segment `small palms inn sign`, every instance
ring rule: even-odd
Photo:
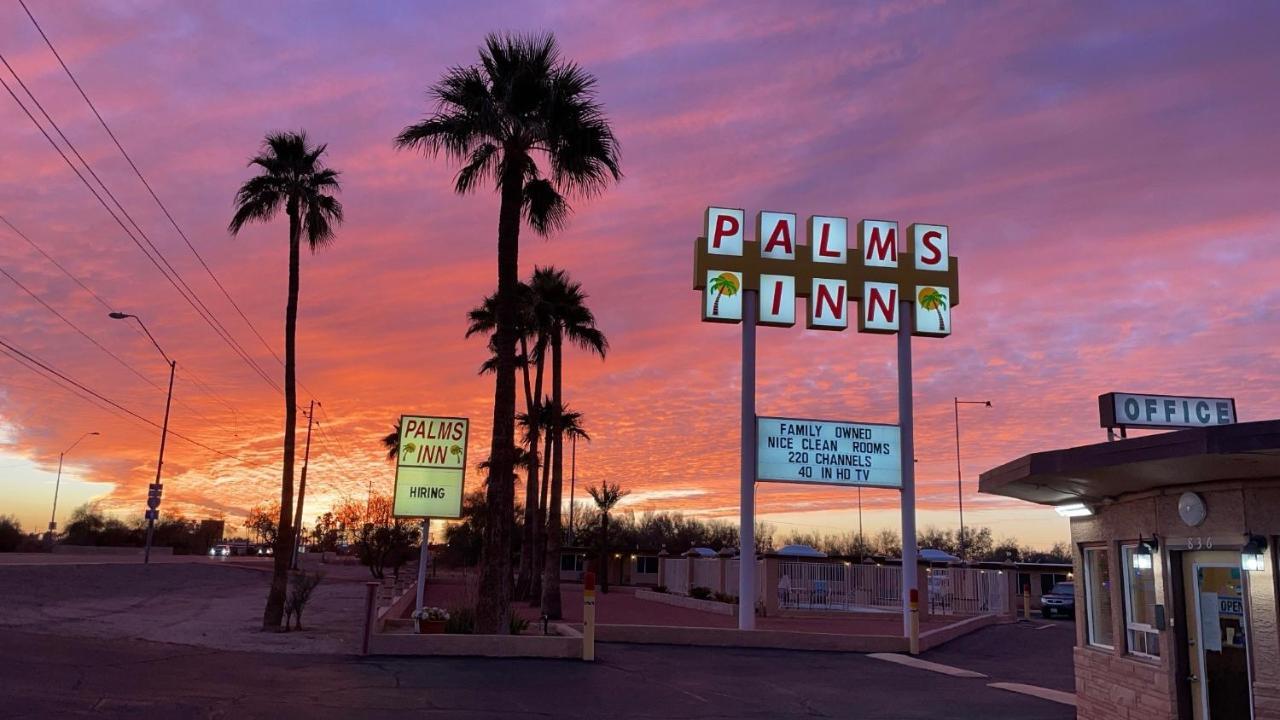
[[[806,328],[841,331],[850,327],[849,303],[857,302],[857,329],[861,332],[897,334],[901,325],[900,299],[915,305],[911,326],[913,335],[944,337],[951,333],[950,310],[959,303],[957,258],[949,256],[948,227],[943,225],[913,223],[906,228],[908,251],[898,251],[898,222],[865,219],[857,223],[853,246],[848,243],[849,222],[845,217],[811,216],[807,223],[807,245],[800,245],[796,214],[762,211],[756,215],[756,242],[746,240],[744,209],[709,207],[705,213],[704,236],[696,239],[694,288],[703,292],[702,319],[707,322],[741,323],[745,291],[756,291],[759,325],[790,327],[796,323],[796,297],[807,298]]]

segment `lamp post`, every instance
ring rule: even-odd
[[[55,493],[53,499],[53,506],[51,514],[51,519],[48,528],[48,533],[50,544],[52,544],[53,537],[57,527],[56,518],[56,510],[60,485],[60,479],[65,455],[69,452],[88,436],[97,436],[101,434],[95,430],[82,435],[65,450],[60,453],[59,462],[55,485]]]
[[[146,517],[148,523],[144,551],[144,564],[149,564],[149,558],[154,532],[154,526],[157,516],[163,490],[161,476],[173,388],[174,378],[176,370],[176,361],[169,358],[138,316],[120,312],[110,312],[109,318],[120,320],[131,318],[135,320],[159,352],[169,366],[170,373],[155,480],[149,487]]]
[[[964,404],[983,405],[988,408],[993,407],[990,400],[977,401],[961,400],[953,398],[955,422],[956,451],[957,483],[960,528],[959,533],[959,548],[962,561],[967,559],[965,535],[965,527],[963,517],[963,491],[960,448],[959,413],[959,405]]]

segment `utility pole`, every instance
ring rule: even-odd
[[[155,482],[149,488],[147,519],[148,523],[144,553],[144,564],[149,564],[149,557],[153,539],[155,522],[158,516],[158,508],[160,504],[163,490],[161,475],[167,436],[167,432],[176,366],[176,361],[170,360],[170,374],[158,461],[157,465]]]
[[[307,412],[308,424],[304,455],[304,461],[301,473],[297,506],[294,523],[295,539],[291,561],[291,569],[298,570],[300,548],[302,543],[302,516],[305,496],[307,472],[309,460],[309,452],[316,400],[312,399]]]
[[[53,545],[55,532],[57,527],[56,518],[56,510],[60,485],[60,479],[63,467],[63,462],[66,454],[70,452],[77,445],[88,436],[96,436],[101,433],[94,431],[86,433],[79,438],[69,447],[60,454],[59,463],[55,485],[55,492],[53,500],[53,507],[51,513],[51,519],[48,528],[47,538],[49,546]]]
[[[569,543],[572,547],[575,541],[574,526],[575,505],[574,502],[574,494],[576,486],[576,444],[577,434],[571,436],[571,491],[570,502],[569,525],[568,536],[569,534]]]
[[[108,317],[117,320],[134,319],[163,358],[170,368],[170,374],[155,481],[148,488],[147,510],[144,514],[148,524],[144,552],[144,564],[149,564],[149,559],[153,537],[155,521],[158,517],[158,508],[161,503],[163,488],[161,477],[174,382],[176,370],[176,361],[169,358],[140,318],[133,314],[114,311],[108,313]]]

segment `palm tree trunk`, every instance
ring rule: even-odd
[[[946,329],[944,317],[941,311],[940,307],[935,308],[939,318],[939,327],[940,331],[945,331]]]
[[[533,392],[530,383],[529,364],[532,360],[528,352],[526,339],[522,336],[520,341],[525,357],[523,373],[526,398],[526,412],[529,424],[529,465],[527,469],[526,492],[523,534],[519,569],[516,582],[514,596],[518,599],[526,600],[530,598],[534,575],[535,518],[537,511],[537,492],[539,431],[538,420],[541,391],[541,359],[539,361],[537,394]]]
[[[563,419],[564,408],[562,392],[562,332],[557,326],[552,335],[552,385],[553,403],[558,412],[553,419],[552,434],[553,438],[551,491],[548,501],[546,531],[547,539],[543,571],[542,598],[543,615],[553,620],[559,620],[562,614],[559,576],[561,543],[561,511],[563,476]]]
[[[541,490],[537,500],[537,509],[535,517],[533,563],[530,593],[530,606],[539,607],[541,603],[542,578],[545,559],[546,537],[546,512],[550,479],[550,462],[544,462],[542,466],[542,473]],[[549,431],[544,438],[545,448],[543,459],[550,458],[553,434]]]
[[[299,290],[300,240],[301,231],[298,202],[291,198],[287,206],[290,233],[288,294],[285,325],[285,356],[284,371],[285,417],[281,498],[277,535],[275,541],[273,573],[263,619],[263,630],[279,631],[284,618],[284,606],[288,580],[288,570],[291,558],[290,540],[293,536],[292,525],[292,508],[297,404],[296,399],[296,326]]]
[[[511,567],[511,538],[513,527],[513,456],[516,394],[515,379],[515,352],[519,264],[518,260],[523,181],[519,167],[513,165],[502,177],[500,212],[498,230],[498,264],[497,323],[494,339],[497,358],[490,460],[490,479],[487,485],[486,502],[489,519],[484,532],[475,626],[476,633],[509,634],[509,604],[512,586]]]
[[[601,562],[602,573],[600,579],[601,593],[608,594],[609,558],[608,528],[609,522],[609,514],[606,509],[602,514]]]
[[[712,315],[714,316],[718,315],[718,307],[720,299],[723,295],[723,291],[718,291],[715,299],[713,303]]]

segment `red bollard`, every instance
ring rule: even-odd
[[[365,614],[362,640],[361,655],[368,655],[369,649],[369,644],[373,627],[373,623],[375,607],[375,599],[377,590],[381,584],[377,582],[366,582]]]
[[[583,596],[584,600],[583,619],[583,644],[582,657],[584,661],[594,661],[595,629],[595,579],[595,572],[588,571],[583,574]]]

